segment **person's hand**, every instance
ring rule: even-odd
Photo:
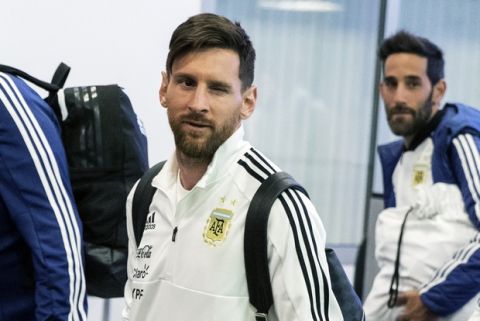
[[[404,310],[396,319],[396,321],[435,321],[439,318],[431,312],[423,303],[420,298],[419,292],[414,290],[415,291],[411,291],[403,292],[399,293],[396,304],[398,306],[404,306]]]

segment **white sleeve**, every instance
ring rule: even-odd
[[[311,201],[303,194],[297,191],[286,190],[275,202],[269,218],[268,231],[268,241],[269,265],[274,301],[273,313],[279,321],[343,320],[341,311],[331,287],[329,273],[325,253],[325,244],[326,234],[322,222]]]

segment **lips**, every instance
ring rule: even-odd
[[[207,127],[212,127],[210,123],[206,122],[195,121],[189,120],[188,120],[181,121],[190,126],[202,128]]]
[[[413,115],[413,113],[408,111],[397,111],[399,112],[394,112],[390,113],[390,116],[403,115]]]
[[[390,119],[396,116],[405,116],[409,115],[411,116],[415,116],[415,111],[408,108],[402,107],[394,107],[394,108],[389,110],[388,113],[388,119]]]
[[[195,114],[193,115],[189,115],[187,116],[182,118],[181,121],[182,127],[187,130],[190,131],[194,132],[198,131],[202,131],[206,129],[212,128],[214,127],[212,123],[201,115],[197,115]]]
[[[190,131],[199,131],[211,128],[213,127],[210,123],[206,122],[186,120],[187,121],[182,121],[184,128]]]

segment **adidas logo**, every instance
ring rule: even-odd
[[[145,230],[150,230],[155,229],[155,212],[150,212],[147,217],[145,226]]]

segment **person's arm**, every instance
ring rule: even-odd
[[[319,216],[310,200],[300,192],[288,190],[280,195],[273,205],[268,224],[269,264],[274,301],[273,313],[275,313],[280,321],[286,321],[333,320],[343,320],[340,309],[332,291],[325,253],[325,231]]]
[[[82,245],[82,232],[76,207],[74,203],[68,176],[67,163],[57,124],[53,113],[38,95],[21,80],[0,73],[0,98],[1,122],[0,159],[1,165],[0,191],[8,212],[19,233],[31,251],[35,292],[35,315],[37,320],[86,320],[86,291],[83,270]]]
[[[436,314],[441,316],[451,314],[460,308],[476,295],[480,290],[480,235],[478,235],[463,248],[458,251],[451,261],[447,262],[437,273],[434,279],[422,289],[420,299],[427,308]],[[467,134],[458,135],[454,140],[449,152],[450,162],[464,201],[466,210],[473,225],[478,229],[480,228],[480,155],[479,151],[480,139],[477,135]]]

